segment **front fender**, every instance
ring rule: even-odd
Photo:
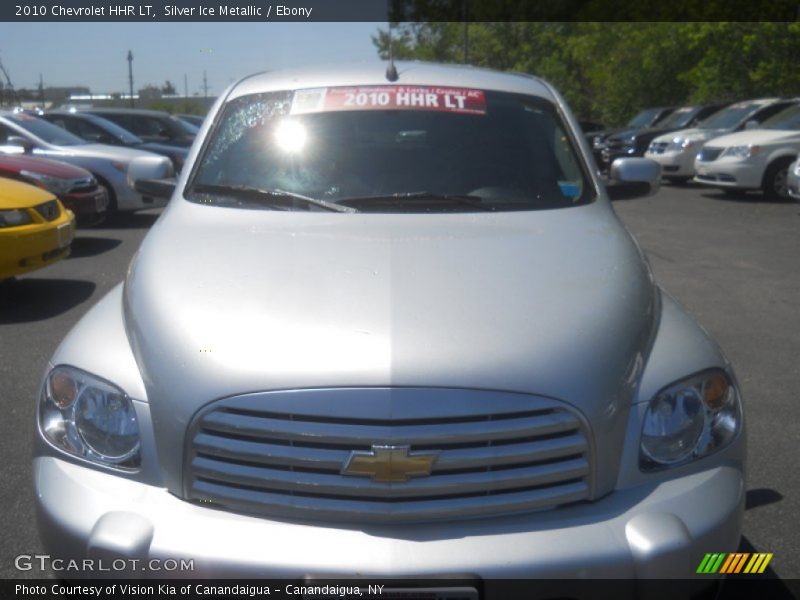
[[[123,286],[120,282],[86,313],[86,314],[72,329],[56,350],[50,362],[54,365],[64,364],[73,366],[97,375],[112,382],[126,392],[130,398],[147,403],[147,393],[127,337],[125,329],[122,302],[122,292]]]
[[[716,342],[673,297],[661,290],[661,317],[652,348],[643,370],[630,414],[616,488],[623,489],[656,481],[681,477],[720,466],[732,466],[743,471],[746,451],[746,440],[744,423],[730,445],[711,455],[674,468],[647,473],[641,471],[639,467],[639,450],[642,425],[648,403],[660,390],[686,377],[711,368],[721,368],[727,371],[736,385],[735,375],[731,365]]]

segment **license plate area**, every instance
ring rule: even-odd
[[[58,246],[59,248],[63,248],[69,245],[73,238],[73,231],[72,224],[68,222],[69,223],[64,223],[58,226],[56,230]]]

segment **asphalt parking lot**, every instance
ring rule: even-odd
[[[646,250],[660,284],[685,305],[720,343],[736,367],[745,398],[749,433],[749,479],[742,551],[774,552],[770,574],[783,579],[800,577],[800,473],[796,461],[800,444],[800,308],[800,203],[767,201],[756,194],[732,197],[697,187],[665,187],[655,197],[617,202],[615,208]],[[15,571],[14,556],[40,552],[35,525],[30,465],[36,389],[45,363],[63,336],[90,307],[123,278],[130,259],[158,212],[136,214],[116,226],[78,230],[71,258],[0,289],[0,401],[3,411],[0,440],[2,455],[0,574],[3,578],[36,577],[42,573]]]

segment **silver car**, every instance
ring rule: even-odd
[[[107,190],[109,197],[108,212],[133,211],[164,206],[166,199],[141,194],[135,191],[129,180],[129,171],[132,163],[136,161],[135,173],[148,172],[151,177],[167,177],[175,172],[169,159],[146,151],[86,142],[80,138],[34,115],[8,111],[0,111],[0,152],[16,154],[23,153],[59,160],[84,168],[94,175],[99,185]]]
[[[411,576],[638,578],[694,576],[705,553],[734,551],[739,544],[744,503],[745,436],[740,395],[731,366],[709,335],[656,282],[641,250],[617,217],[608,198],[652,194],[661,175],[657,164],[642,158],[617,160],[607,187],[600,181],[577,122],[557,91],[535,76],[414,63],[398,65],[399,80],[381,66],[274,72],[244,78],[221,95],[201,130],[169,203],[131,263],[126,279],[88,312],[51,357],[39,396],[34,475],[41,537],[53,555],[192,559],[196,575],[226,577]]]

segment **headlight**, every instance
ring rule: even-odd
[[[721,156],[728,156],[747,159],[757,154],[760,150],[759,146],[747,145],[741,145],[739,146],[735,146],[727,147],[721,154]]]
[[[600,149],[604,145],[602,136],[595,136],[593,139],[593,148],[598,149]]]
[[[40,405],[39,418],[41,430],[47,440],[62,451],[95,462],[116,467],[135,468],[140,464],[140,436],[133,403],[124,392],[115,386],[83,371],[68,366],[59,366],[50,371],[46,379]]]
[[[667,150],[678,151],[691,148],[695,146],[698,142],[697,140],[689,139],[684,139],[680,137],[676,137],[671,140]]]
[[[798,160],[795,164],[793,171],[794,175],[800,177],[800,160]]]
[[[69,180],[45,175],[40,173],[27,171],[24,170],[19,173],[24,177],[35,180],[43,187],[55,195],[59,195],[67,193],[72,186],[72,182]]]
[[[15,209],[13,210],[0,210],[0,228],[7,227],[13,227],[32,223],[33,220],[28,211],[23,209]]]
[[[713,369],[674,384],[658,393],[650,402],[645,415],[641,439],[640,467],[644,470],[652,470],[681,464],[709,455],[727,445],[735,436],[741,425],[741,409],[737,391],[725,371]]]

